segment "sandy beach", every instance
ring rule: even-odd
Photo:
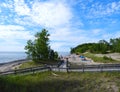
[[[84,57],[86,58],[86,60],[82,60],[79,55],[71,54],[69,57],[69,62],[79,64],[77,65],[84,64],[88,64],[86,65],[95,64],[105,64],[103,63],[94,62],[91,58]],[[95,54],[95,56],[99,57],[108,56],[106,57],[111,58],[117,61],[120,61],[120,53],[111,53],[107,54]]]
[[[29,62],[31,60],[23,59],[22,60],[18,60],[10,62],[4,63],[0,63],[0,72],[2,72],[12,70],[16,68],[21,65],[21,64],[25,62]]]
[[[69,56],[68,61],[72,63],[75,63],[79,65],[80,63],[80,65],[83,64],[97,64],[91,59],[86,57],[85,56],[86,60],[82,60],[79,55],[77,55],[73,54]]]

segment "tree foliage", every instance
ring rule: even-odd
[[[110,43],[112,51],[113,52],[120,52],[120,38],[115,38],[117,39],[110,39]]]
[[[110,39],[110,41],[108,42],[104,40],[101,40],[97,43],[86,43],[79,45],[76,47],[71,49],[71,53],[77,53],[78,52],[83,53],[87,51],[94,53],[103,53],[104,54],[110,52],[119,52],[120,54],[120,38],[116,38],[114,39]]]
[[[29,58],[32,58],[33,60],[39,62],[37,61],[44,60],[53,60],[57,58],[58,56],[57,52],[53,52],[55,51],[51,49],[49,45],[49,37],[50,35],[46,29],[44,29],[40,32],[37,32],[35,35],[35,40],[34,41],[30,40],[27,41],[27,45],[25,46],[25,50],[27,50],[27,52],[26,52]]]

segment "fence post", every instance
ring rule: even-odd
[[[103,69],[103,66],[102,65],[100,67],[102,73]]]
[[[58,71],[60,72],[60,67],[58,67]]]
[[[16,75],[17,73],[15,68],[14,74]]]
[[[31,67],[31,73],[32,71],[34,75],[34,71]]]
[[[66,62],[67,74],[69,72],[68,69],[68,58],[66,58]]]
[[[50,66],[49,65],[49,70],[52,71],[52,67]]]
[[[82,64],[82,67],[84,73],[84,64]]]

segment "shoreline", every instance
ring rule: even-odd
[[[26,59],[21,59],[19,60],[15,60],[10,62],[0,63],[0,72],[8,71],[11,70],[16,69],[14,68],[25,62],[28,62],[32,60]]]
[[[19,60],[15,60],[6,62],[0,63],[0,65],[8,64],[17,62],[21,62],[19,61],[23,62],[27,60],[30,60],[28,59],[17,59]]]

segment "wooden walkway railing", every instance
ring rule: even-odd
[[[22,69],[17,69],[3,72],[0,72],[0,75],[5,75],[16,74],[14,75],[21,74],[25,74],[38,72],[47,71],[51,69],[47,66],[39,66],[37,67],[33,67]]]
[[[13,70],[2,72],[0,72],[1,77],[2,75],[6,75],[15,74],[13,75],[22,74],[29,74],[39,72],[47,71],[51,71],[66,72],[96,72],[111,71],[120,71],[120,64],[100,64],[98,65],[80,65],[76,67],[69,66],[65,68],[59,67],[57,66],[59,65],[50,65],[40,66],[28,68],[22,69]]]

